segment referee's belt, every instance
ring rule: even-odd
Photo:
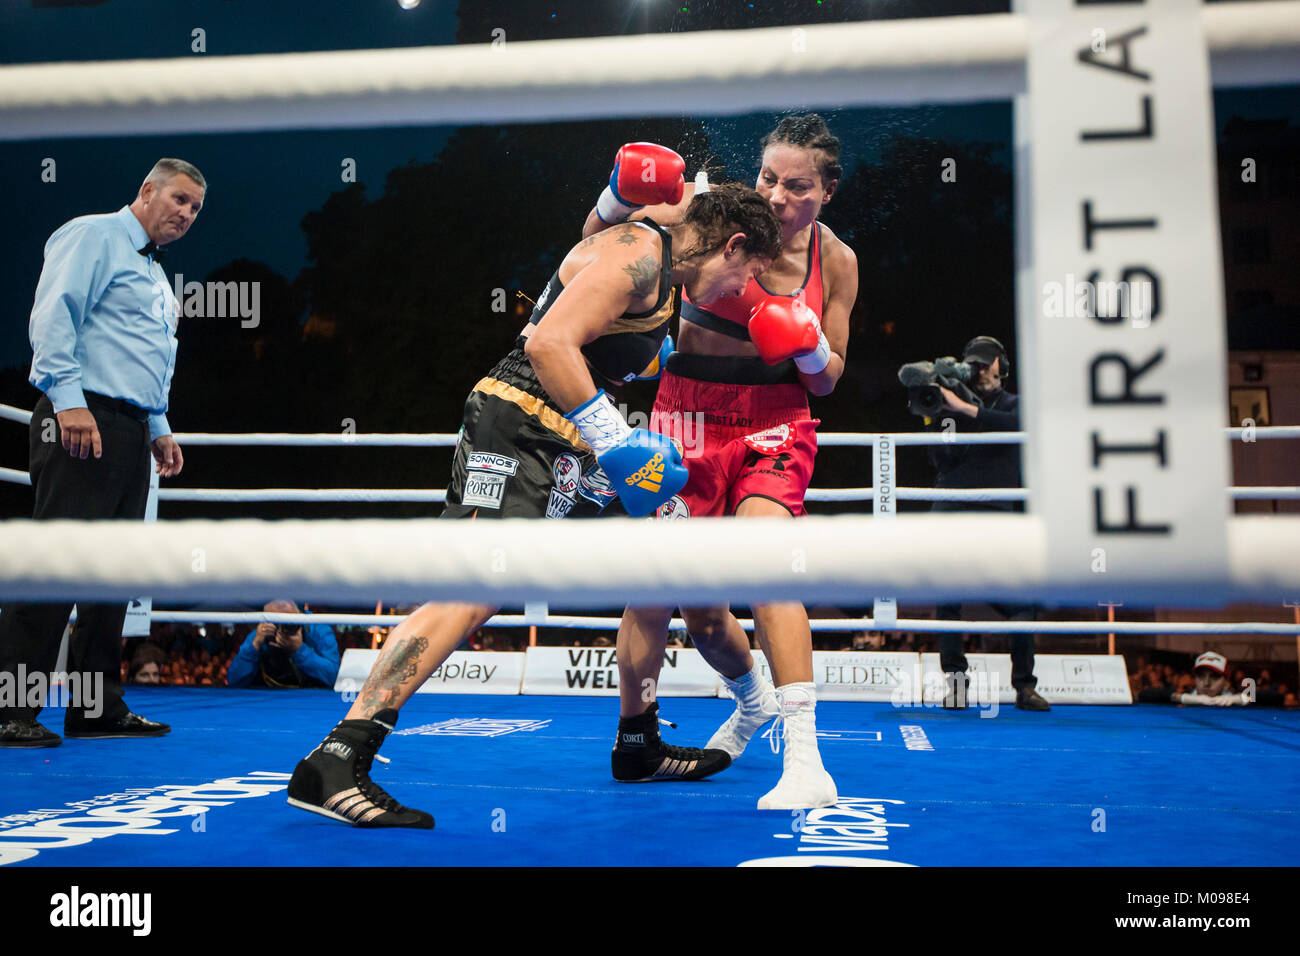
[[[113,398],[89,391],[83,391],[88,404],[93,404],[98,407],[110,409],[142,423],[147,423],[150,417],[150,412],[123,399]]]

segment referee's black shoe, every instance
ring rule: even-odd
[[[129,712],[119,718],[75,722],[65,717],[64,736],[70,739],[93,739],[157,737],[170,733],[171,727],[164,723],[149,720],[136,713]]]
[[[297,765],[288,786],[287,801],[290,805],[362,828],[434,828],[434,819],[430,814],[401,805],[370,779],[369,772],[378,749],[397,721],[397,711],[388,709],[377,712],[372,719],[354,719],[341,721],[321,744]]]
[[[946,710],[966,710],[968,706],[968,698],[970,679],[966,671],[944,673],[945,689],[942,704],[942,708]]]
[[[62,742],[62,738],[55,734],[33,719],[16,720],[0,723],[0,747],[19,748],[38,748],[59,746]]]
[[[726,769],[731,763],[731,757],[726,751],[714,749],[681,748],[663,743],[658,733],[658,705],[656,701],[642,714],[636,717],[620,719],[618,735],[611,759],[614,780],[621,782],[644,782],[678,780],[691,781],[707,777]]]
[[[1017,691],[1016,708],[1024,710],[1041,712],[1050,711],[1051,707],[1048,701],[1038,694],[1035,688],[1025,688]]]

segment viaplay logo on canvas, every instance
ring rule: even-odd
[[[909,867],[915,865],[896,859],[889,841],[891,836],[900,836],[912,825],[896,818],[904,814],[904,801],[885,798],[858,798],[841,796],[835,805],[825,808],[791,811],[790,832],[773,833],[773,840],[794,842],[780,847],[784,854],[746,860],[737,865],[744,867],[801,867],[824,866],[872,867]]]

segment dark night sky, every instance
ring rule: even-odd
[[[262,261],[290,279],[305,265],[306,246],[298,223],[340,187],[340,163],[345,156],[357,160],[358,178],[378,193],[388,170],[412,160],[424,163],[437,155],[450,131],[444,128],[76,139],[0,143],[0,180],[11,185],[0,202],[9,252],[0,266],[0,368],[31,361],[26,326],[46,238],[62,223],[78,215],[115,210],[132,200],[144,175],[160,155],[180,156],[196,164],[210,181],[209,201],[189,234],[169,251],[166,269],[202,280],[212,269],[239,257]],[[166,0],[111,0],[99,6],[44,10],[8,2],[0,7],[0,62],[190,57],[190,30],[205,28],[208,56],[455,43],[455,0],[427,1],[407,12],[390,0],[324,0],[312,4],[308,16],[300,3],[203,0],[186,3],[183,17]],[[57,161],[57,183],[40,182],[41,161],[48,156]]]
[[[26,326],[46,238],[61,224],[78,215],[114,210],[131,201],[146,172],[160,155],[178,156],[196,164],[209,180],[208,203],[188,235],[168,251],[167,270],[200,281],[212,270],[238,257],[264,262],[291,280],[305,264],[306,246],[299,225],[304,214],[319,207],[331,192],[341,189],[340,165],[344,156],[356,159],[359,178],[372,198],[381,192],[387,171],[408,162],[427,162],[436,156],[452,129],[443,127],[47,140],[0,143],[0,181],[15,185],[0,200],[0,214],[8,225],[9,254],[0,261],[0,369],[30,362]],[[206,30],[208,55],[240,54],[455,43],[456,0],[426,0],[416,9],[404,12],[394,0],[319,0],[305,18],[298,4],[207,0],[189,4],[182,18],[163,0],[109,0],[101,6],[64,9],[0,8],[0,61],[9,62],[189,56],[190,30],[199,25]],[[826,115],[844,142],[850,170],[855,158],[873,158],[888,135],[903,132],[964,140],[997,141],[1007,136],[1007,104],[989,104],[953,109],[938,106],[904,110],[864,110]],[[772,126],[771,114],[724,118],[709,122],[709,134],[731,177],[752,179],[756,140]],[[57,182],[41,183],[42,161],[49,156],[57,162]],[[158,23],[151,29],[128,29],[126,23]],[[631,0],[591,0],[633,6]],[[576,223],[586,214],[575,209]],[[593,182],[591,201],[600,188]]]
[[[8,186],[0,200],[8,254],[0,259],[0,369],[30,362],[26,325],[46,237],[63,222],[80,214],[115,210],[132,199],[144,174],[160,155],[180,156],[198,165],[211,182],[207,206],[189,234],[169,251],[167,270],[196,280],[237,257],[264,262],[291,280],[306,263],[300,220],[341,187],[340,164],[345,156],[357,160],[358,176],[372,198],[381,193],[387,172],[403,164],[433,160],[452,131],[446,127],[78,139],[0,143],[0,180]],[[456,43],[457,0],[426,0],[415,10],[401,10],[394,0],[317,0],[305,16],[303,4],[275,0],[199,0],[185,4],[183,16],[166,0],[104,0],[97,5],[51,8],[43,5],[77,0],[32,0],[0,6],[0,62],[17,62],[190,56],[190,29],[205,28],[208,55]],[[896,132],[962,141],[1005,143],[1009,133],[1008,103],[901,110],[861,110],[827,115],[845,145],[846,160],[874,159],[883,141]],[[771,114],[706,121],[713,146],[735,178],[752,179],[756,139],[771,126]],[[1216,93],[1216,122],[1221,127],[1229,115],[1286,116],[1300,126],[1300,88]],[[874,15],[897,15],[908,5],[892,0],[861,4]],[[49,156],[57,162],[57,183],[41,183],[42,161]],[[628,21],[640,0],[589,0],[628,7]],[[592,183],[589,190],[593,200],[600,184]],[[575,225],[586,211],[575,209]]]

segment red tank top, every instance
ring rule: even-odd
[[[773,293],[764,288],[758,279],[751,279],[740,297],[719,299],[706,309],[693,305],[689,310],[684,307],[690,301],[683,288],[683,318],[707,328],[714,326],[707,317],[724,320],[741,326],[742,333],[748,323],[750,314],[759,302],[770,297],[802,298],[805,305],[813,311],[820,321],[822,317],[824,302],[820,248],[820,226],[815,222],[808,251],[808,264],[804,282],[796,292],[788,295]],[[714,331],[725,331],[724,334],[733,335],[733,329],[712,327]],[[748,338],[747,333],[732,337]]]

